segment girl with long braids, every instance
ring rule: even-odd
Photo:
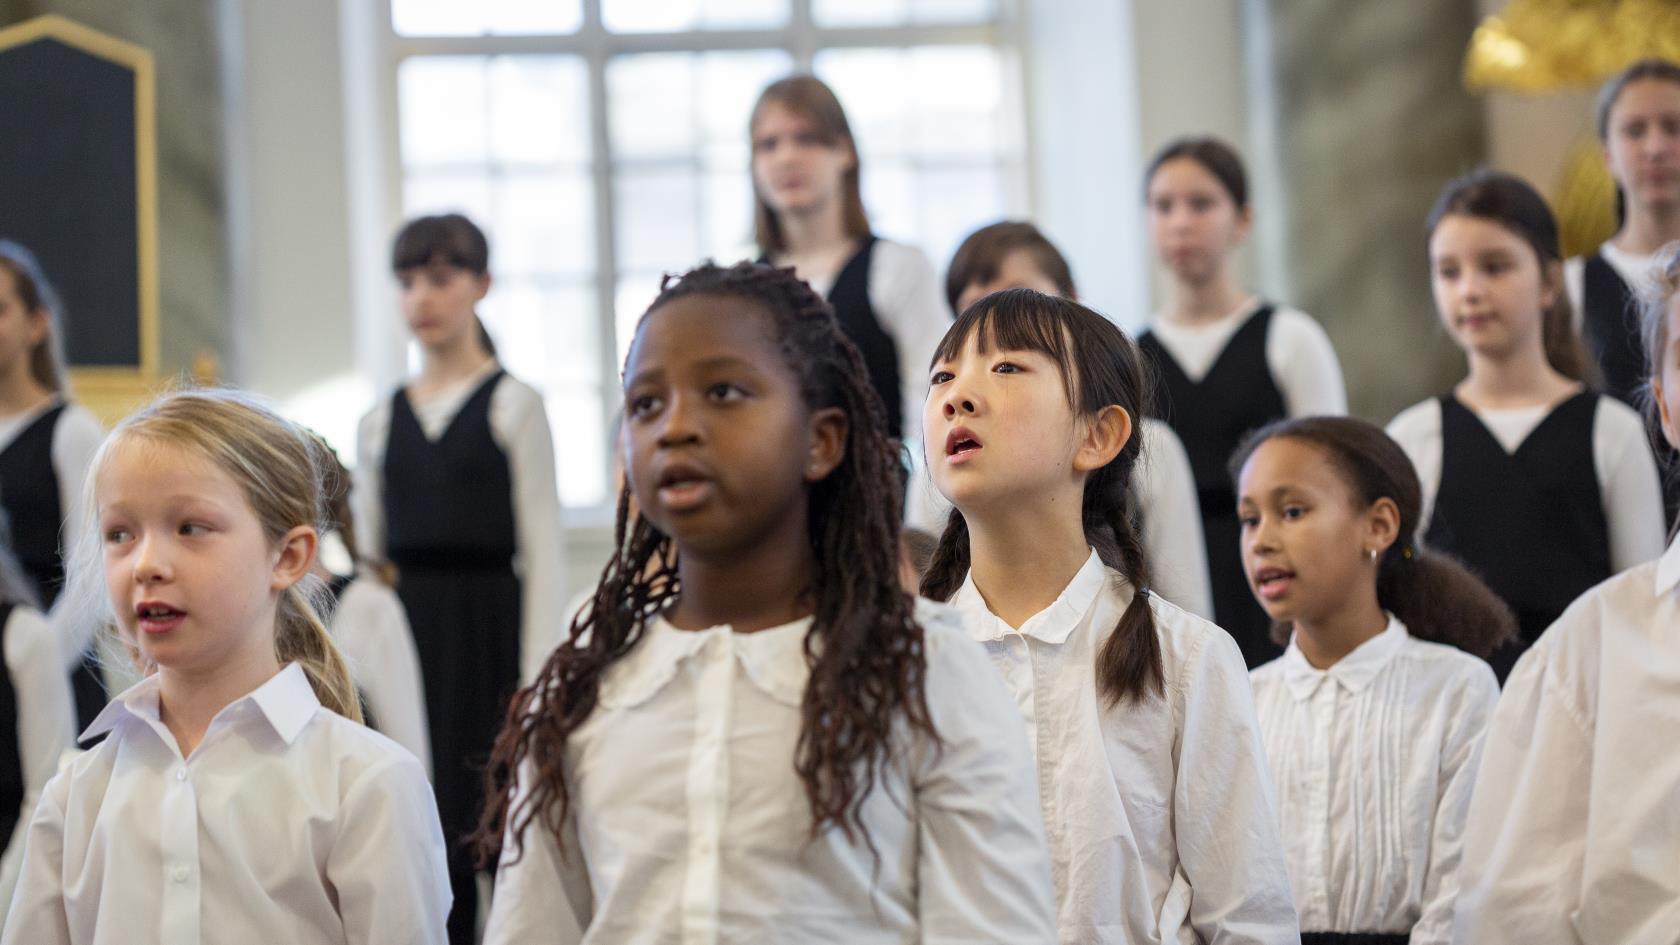
[[[1126,490],[1141,451],[1134,427],[1145,414],[1147,378],[1138,348],[1112,322],[1073,300],[1011,288],[980,299],[961,314],[935,353],[923,422],[933,482],[954,507],[921,589],[926,597],[955,603],[973,637],[984,642],[1025,715],[1036,758],[1064,943],[1180,942],[1297,942],[1298,934],[1271,788],[1242,653],[1230,635],[1153,594],[1147,555],[1127,513]]]
[[[919,610],[897,581],[900,495],[897,457],[861,359],[821,299],[789,271],[744,263],[725,269],[708,264],[668,282],[637,328],[624,373],[626,489],[620,495],[614,553],[593,596],[533,683],[515,698],[492,758],[480,856],[501,855],[486,941],[492,945],[639,941],[823,943],[975,942],[1038,943],[1054,941],[1050,880],[1029,755],[1017,712],[986,658],[943,608]]]

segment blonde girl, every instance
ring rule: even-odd
[[[122,422],[96,456],[87,485],[91,521],[72,573],[71,600],[91,610],[149,673],[102,711],[87,734],[108,736],[49,782],[28,829],[22,872],[3,936],[4,945],[242,942],[441,943],[450,900],[441,832],[423,768],[408,752],[360,723],[355,686],[312,601],[320,586],[310,574],[323,517],[318,450],[312,439],[262,406],[231,391],[171,393]]]

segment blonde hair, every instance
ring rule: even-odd
[[[311,526],[324,535],[327,518],[322,487],[325,459],[320,441],[249,396],[232,390],[181,390],[166,394],[120,422],[97,452],[86,481],[87,539],[80,543],[71,590],[82,606],[99,608],[93,618],[114,636],[116,624],[108,604],[92,604],[103,599],[102,544],[98,531],[94,484],[117,444],[135,442],[179,448],[209,461],[238,485],[269,539],[276,542],[297,525]],[[358,691],[346,663],[321,618],[327,590],[319,578],[310,575],[282,592],[275,623],[275,651],[280,663],[298,662],[325,708],[356,721],[362,721]],[[131,657],[135,653],[131,643],[122,640]]]

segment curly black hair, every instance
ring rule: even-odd
[[[816,568],[810,595],[814,613],[803,651],[811,671],[801,706],[803,721],[793,764],[809,796],[813,836],[830,826],[869,843],[860,811],[885,761],[899,720],[937,740],[925,695],[926,661],[923,632],[914,615],[914,599],[899,588],[897,577],[902,490],[897,442],[886,433],[885,412],[856,348],[844,337],[828,305],[790,270],[743,262],[726,268],[709,263],[676,278],[667,277],[649,312],[685,295],[743,299],[759,304],[808,409],[840,408],[849,419],[845,456],[835,471],[809,488],[809,532]],[[518,857],[533,818],[558,838],[570,804],[565,774],[567,740],[596,710],[602,678],[613,664],[631,652],[643,635],[649,618],[668,607],[681,591],[674,542],[636,511],[627,484],[618,499],[614,550],[591,600],[572,623],[570,637],[552,653],[535,682],[513,698],[487,770],[487,809],[474,839],[481,863],[494,861],[508,836]],[[530,780],[515,798],[515,779],[523,764]]]

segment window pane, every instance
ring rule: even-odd
[[[556,467],[562,503],[571,506],[597,505],[606,501],[605,484],[606,448],[604,443],[599,332],[595,294],[591,286],[526,279],[501,279],[479,309],[498,349],[498,357],[510,372],[541,391],[556,447]]]
[[[754,101],[763,87],[792,70],[792,58],[785,50],[752,50],[699,53],[653,53],[615,57],[607,67],[610,135],[615,159],[676,158],[735,163],[745,172],[749,148],[747,121]]]
[[[814,67],[841,99],[860,147],[863,195],[875,231],[914,244],[928,253],[936,268],[942,268],[959,239],[971,229],[1025,209],[1010,202],[1022,169],[1017,122],[1011,98],[1004,93],[1008,66],[1001,51],[990,46],[925,46],[921,47],[828,49],[816,54]]]
[[[487,106],[489,110],[490,152],[492,159],[510,163],[562,163],[587,164],[590,159],[588,75],[582,58],[554,56],[501,56],[490,60]]]
[[[406,174],[404,184],[404,214],[409,217],[427,214],[458,212],[478,221],[490,219],[492,205],[490,180],[481,169],[463,172],[438,172],[410,171]]]
[[[812,0],[813,18],[819,25],[829,27],[887,26],[934,23],[943,24],[983,23],[996,18],[997,8],[996,0]]]
[[[678,32],[691,30],[772,28],[784,25],[788,19],[788,0],[602,0],[602,18],[607,29],[616,32]]]
[[[617,331],[617,364],[623,367],[636,325],[658,294],[662,273],[658,272],[625,273],[620,277],[615,294],[615,319]]]
[[[516,175],[495,181],[496,202],[492,217],[496,223],[492,246],[496,273],[516,275],[557,275],[586,281],[596,266],[592,181],[588,174],[575,172],[555,175]]]
[[[489,95],[486,61],[483,57],[428,56],[405,59],[399,67],[398,81],[401,151],[406,164],[430,164],[485,161],[488,155],[488,117],[485,107]]]
[[[622,268],[633,270],[683,269],[697,262],[700,254],[698,182],[693,171],[685,166],[670,169],[624,170],[615,175],[614,186],[619,263]]]
[[[575,32],[581,24],[582,12],[580,0],[435,0],[391,0],[393,27],[398,34],[412,36],[453,36],[563,34]]]

